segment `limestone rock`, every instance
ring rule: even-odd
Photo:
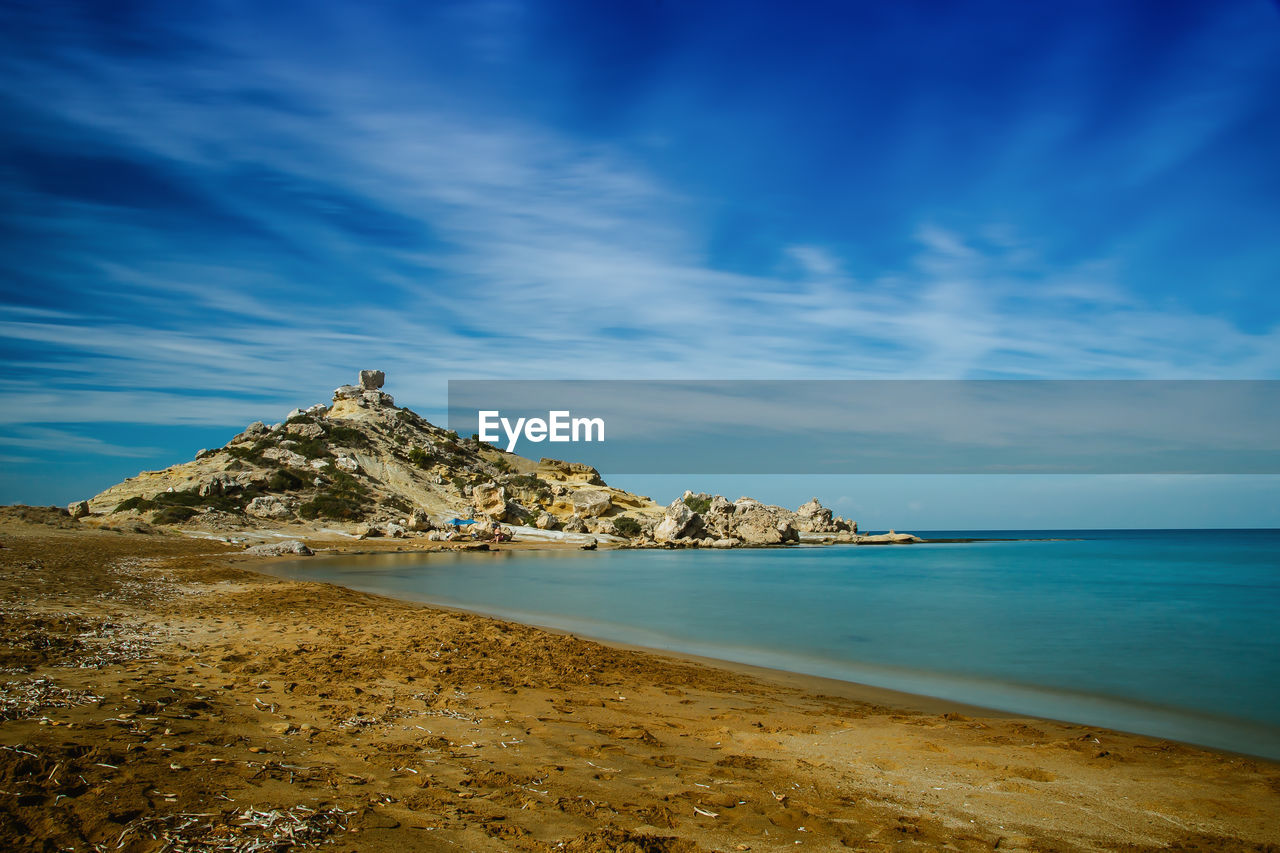
[[[898,533],[891,529],[887,534],[878,534],[861,536],[857,540],[858,544],[912,544],[924,541],[913,534],[905,533]]]
[[[490,483],[480,484],[473,487],[471,493],[472,502],[476,510],[498,521],[504,521],[507,516],[506,492],[504,487]]]
[[[325,433],[322,427],[316,424],[310,423],[293,423],[286,426],[286,432],[304,439],[319,439],[324,437]]]
[[[293,540],[285,542],[265,543],[247,548],[245,553],[257,556],[279,556],[290,555],[311,556],[314,552],[301,541]]]
[[[357,473],[360,469],[359,463],[353,458],[345,456],[340,456],[333,462],[334,466],[343,471],[350,473]]]
[[[256,440],[266,435],[269,431],[266,425],[261,421],[257,421],[252,423],[242,432],[232,438],[229,444],[235,444],[244,443]]]
[[[229,490],[252,488],[266,488],[269,474],[259,471],[245,471],[236,474],[229,485],[224,488],[224,491]]]
[[[407,529],[413,531],[425,531],[433,529],[433,525],[429,517],[426,512],[420,509],[413,509],[410,513],[406,522]]]
[[[732,524],[733,535],[745,544],[752,545],[770,545],[781,544],[785,541],[799,539],[789,522],[780,522],[777,516],[767,507],[756,501],[748,499],[736,501]]]
[[[296,502],[292,499],[274,495],[265,495],[254,498],[246,507],[245,512],[251,516],[266,519],[286,519],[293,516],[293,507]]]
[[[406,528],[398,523],[390,522],[383,527],[383,534],[389,538],[404,538],[407,534]]]
[[[664,519],[654,528],[653,537],[657,542],[669,542],[677,539],[693,537],[701,534],[704,526],[701,516],[688,507],[681,498],[670,504],[666,509]]]
[[[364,390],[358,386],[352,385],[344,385],[334,390],[333,398],[335,402],[342,400],[353,400],[361,398]]]
[[[711,541],[711,547],[719,549],[728,549],[736,547],[742,544],[741,541],[735,538],[719,538]]]
[[[599,541],[593,538],[580,546],[580,550],[591,551],[597,550]]]
[[[577,533],[585,533],[587,529],[583,519],[578,515],[574,514],[564,523],[563,528],[564,532]]]
[[[90,509],[87,501],[82,501],[69,504],[67,510],[71,517],[77,519],[85,517],[90,514]]]
[[[708,510],[702,514],[704,525],[708,534],[716,538],[728,538],[731,532],[734,510],[735,506],[722,496],[717,495],[712,498]]]
[[[359,382],[362,389],[369,390],[377,390],[383,387],[385,380],[385,375],[384,371],[378,370],[361,370],[359,373]]]
[[[601,516],[613,506],[608,493],[596,490],[580,489],[572,493],[571,499],[576,515],[586,518]]]
[[[831,510],[823,506],[815,496],[797,509],[794,525],[798,530],[806,532],[823,533],[835,532],[840,529],[836,524]]]
[[[277,447],[268,449],[262,453],[263,458],[279,462],[282,465],[295,468],[303,468],[308,467],[308,462],[307,458],[287,448]]]
[[[599,535],[617,536],[619,534],[614,523],[613,519],[593,517],[585,520],[584,522],[588,532]]]
[[[535,520],[535,526],[540,529],[547,530],[555,529],[558,525],[557,519],[549,513],[542,511]]]
[[[546,479],[558,479],[564,481],[582,481],[590,485],[604,485],[598,471],[594,467],[581,463],[573,463],[544,457],[540,459],[538,465],[539,473]]]
[[[286,423],[291,420],[297,417],[301,417],[305,415],[304,409],[299,408],[295,408],[289,412],[286,418]]]

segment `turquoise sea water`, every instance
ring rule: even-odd
[[[405,598],[437,602],[591,636],[865,683],[1017,712],[1133,731],[1280,759],[1280,530],[1212,531],[923,531],[922,536],[1054,537],[1069,540],[916,545],[905,547],[814,547],[729,551],[505,552],[494,554],[390,555],[316,559],[276,565],[273,572]]]

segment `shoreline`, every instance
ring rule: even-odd
[[[597,643],[615,649],[711,667],[809,692],[908,711],[938,714],[957,713],[1009,719],[1030,719],[1070,726],[1096,727],[1123,734],[1160,740],[1231,756],[1280,764],[1278,757],[1098,722],[1025,711],[798,670],[673,648],[618,639],[592,632],[589,627],[564,627],[539,621],[538,614],[499,609],[484,610],[425,595],[399,595],[382,590],[350,586],[330,580],[312,580],[297,575],[266,570],[270,565],[289,564],[304,568],[314,560],[336,560],[346,556],[366,556],[390,553],[408,555],[409,551],[385,551],[329,553],[318,551],[315,557],[253,557],[248,569],[276,579],[326,585],[396,602],[486,619],[509,622],[560,636]],[[1050,687],[990,681],[994,686],[1015,692],[1105,706],[1172,719],[1209,721],[1243,731],[1262,725],[1253,721],[1129,698]],[[476,553],[476,559],[503,550],[544,550],[539,548],[511,548],[512,543],[504,543],[504,547]],[[934,672],[935,680],[965,682],[976,681]],[[552,550],[573,550],[557,544]],[[1006,541],[1068,541],[1072,540],[1009,540]]]
[[[810,849],[1152,851],[1177,844],[1202,850],[1263,849],[1280,838],[1280,765],[1158,739],[968,707],[805,676],[608,645],[503,620],[260,573],[262,562],[222,543],[0,521],[1,665],[5,672],[0,711],[0,847],[108,848],[147,853],[169,843],[296,838],[363,853],[448,849],[591,853],[628,849],[673,852]]]

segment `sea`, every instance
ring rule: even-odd
[[[915,531],[920,537],[1013,540],[901,546],[825,546],[730,550],[513,551],[324,557],[275,564],[270,571],[292,578],[323,581],[400,598],[432,602],[596,638],[861,683],[1005,711],[1139,733],[1280,760],[1280,530],[1057,530]]]

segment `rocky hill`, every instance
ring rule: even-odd
[[[205,531],[239,531],[300,526],[361,535],[424,536],[454,517],[624,538],[637,545],[686,547],[789,544],[809,533],[849,540],[858,526],[833,515],[815,499],[795,512],[744,498],[732,503],[721,496],[689,493],[665,508],[648,498],[608,486],[591,466],[543,458],[536,462],[434,425],[408,409],[397,407],[383,388],[385,377],[381,371],[360,371],[359,384],[338,387],[331,402],[292,411],[278,424],[254,422],[220,448],[200,451],[194,460],[159,471],[146,471],[69,508],[72,515],[93,522],[113,524],[125,519]]]
[[[145,471],[69,509],[73,515],[111,516],[129,512],[153,523],[225,529],[298,523],[328,523],[339,528],[401,526],[409,531],[433,529],[450,517],[477,517],[550,529],[566,526],[585,531],[602,526],[601,517],[659,516],[662,508],[646,498],[607,486],[592,467],[548,459],[534,462],[431,424],[409,409],[396,407],[380,371],[360,371],[360,384],[338,387],[331,403],[296,409],[274,426],[255,421],[221,448],[200,451],[194,460],[159,471]]]

